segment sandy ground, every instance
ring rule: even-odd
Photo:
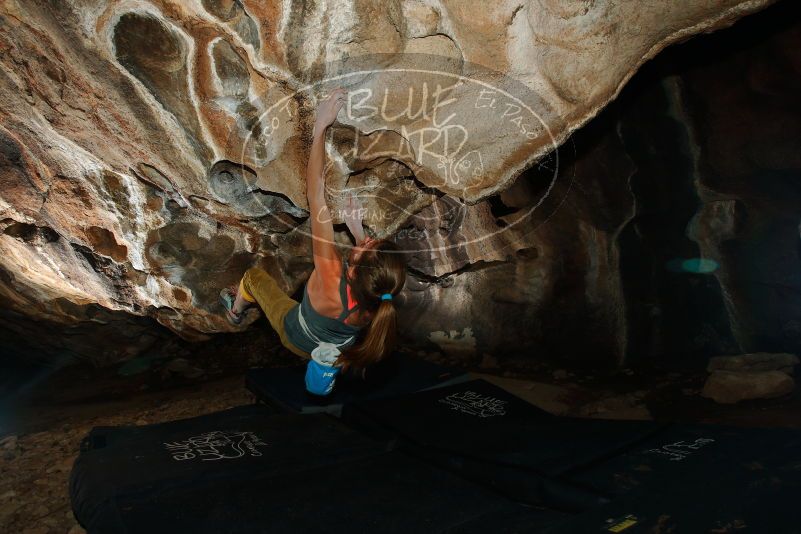
[[[212,412],[252,402],[240,379],[226,379],[188,390],[174,391],[170,396],[158,395],[145,395],[125,403],[107,403],[107,410],[98,406],[93,416],[89,409],[78,410],[62,422],[55,424],[48,430],[21,434],[4,442],[0,464],[0,531],[11,533],[74,533],[85,532],[74,519],[68,496],[68,476],[78,452],[80,441],[94,426],[144,424],[174,420]]]

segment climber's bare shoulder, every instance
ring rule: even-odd
[[[342,307],[339,292],[339,285],[342,272],[342,261],[337,254],[334,258],[315,258],[315,268],[312,272],[307,283],[307,289],[312,307],[322,315],[336,317],[341,311]]]

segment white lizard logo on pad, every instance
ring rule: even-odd
[[[452,409],[467,414],[483,418],[497,416],[502,416],[506,414],[505,406],[508,402],[493,397],[487,396],[471,391],[465,391],[452,394],[444,398],[439,400],[439,402],[449,405]]]

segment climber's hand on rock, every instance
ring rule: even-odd
[[[345,101],[347,92],[344,88],[336,88],[329,95],[320,102],[317,108],[314,130],[314,135],[323,133],[325,129],[333,123],[336,118],[338,113]]]
[[[345,211],[343,215],[343,219],[347,227],[351,232],[357,243],[361,243],[365,239],[365,234],[363,229],[362,222],[364,215],[364,210],[360,201],[357,196],[353,191],[349,191],[346,198],[345,205]]]
[[[345,204],[347,212],[346,214],[346,218],[351,218],[359,222],[363,219],[362,208],[362,204],[355,192],[349,191],[347,194]]]

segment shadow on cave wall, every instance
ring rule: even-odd
[[[643,67],[616,100],[558,150],[560,179],[549,199],[559,199],[530,218],[520,252],[494,262],[475,262],[439,280],[416,280],[410,309],[402,310],[400,321],[409,344],[431,341],[425,350],[438,350],[455,363],[478,365],[486,359],[499,367],[524,367],[533,361],[552,360],[563,366],[615,367],[644,364],[702,368],[710,356],[757,351],[801,352],[801,263],[799,259],[801,111],[797,97],[801,73],[801,3],[784,1],[742,20],[733,27],[674,46]],[[528,170],[506,191],[487,201],[497,221],[525,210],[538,195],[539,164]]]
[[[612,134],[622,139],[622,148],[636,169],[629,180],[637,212],[620,233],[620,274],[625,295],[627,332],[626,355],[627,361],[660,360],[703,364],[709,356],[754,351],[801,352],[801,260],[799,232],[801,217],[801,102],[798,97],[801,80],[801,5],[787,0],[750,17],[721,32],[699,37],[666,51],[639,72],[617,100],[575,138],[581,154]]]
[[[801,76],[801,5],[787,0],[738,22],[731,28],[672,47],[644,67],[609,106],[559,150],[560,181],[552,196],[559,204],[540,210],[539,220],[529,221],[530,235],[522,239],[525,254],[510,254],[502,261],[474,263],[440,280],[416,280],[410,309],[403,310],[400,319],[409,344],[432,341],[424,350],[439,350],[455,363],[478,365],[488,355],[500,367],[551,359],[562,365],[605,367],[644,364],[703,367],[710,356],[756,351],[801,352],[801,264],[799,258],[801,111],[797,97]],[[497,220],[527,206],[526,199],[537,198],[537,166],[524,173],[508,191],[487,201]]]

